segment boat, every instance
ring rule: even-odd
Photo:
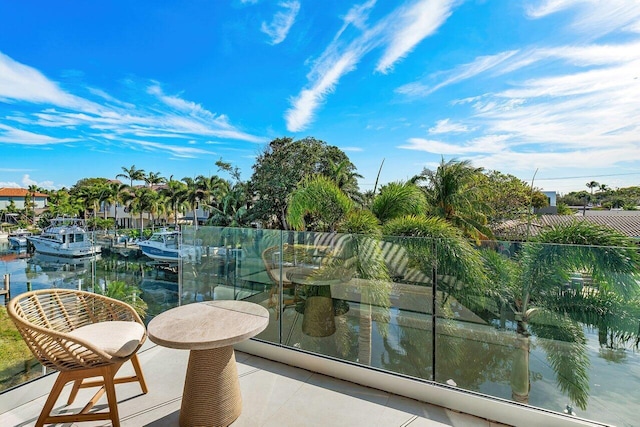
[[[144,255],[154,260],[169,262],[176,262],[181,258],[186,258],[194,261],[200,259],[202,252],[201,247],[189,245],[182,245],[180,242],[180,232],[174,230],[163,229],[154,233],[148,240],[138,241],[137,245]]]
[[[20,228],[9,233],[8,238],[9,243],[13,247],[27,247],[27,238],[33,234],[30,231]]]
[[[91,238],[91,235],[84,230],[84,221],[76,218],[65,218],[52,218],[50,225],[39,235],[34,235],[27,237],[28,241],[32,243],[37,253],[57,256],[62,257],[84,257],[96,255],[101,252],[101,246],[95,245]]]

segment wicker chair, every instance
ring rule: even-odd
[[[139,382],[143,393],[148,391],[136,353],[146,338],[146,330],[139,316],[129,305],[117,300],[89,292],[61,289],[49,289],[24,293],[12,299],[8,306],[8,313],[35,357],[45,366],[60,371],[36,424],[41,426],[46,423],[69,423],[83,421],[110,420],[115,427],[120,426],[114,384],[129,382]],[[85,407],[77,414],[51,416],[51,412],[64,386],[74,381],[67,405],[73,402],[80,388],[101,387]],[[131,360],[135,373],[134,377],[114,378],[117,371],[127,360]],[[109,412],[88,412],[106,391]],[[94,377],[102,377],[102,380],[83,381]]]

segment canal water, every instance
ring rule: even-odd
[[[108,284],[116,281],[135,286],[139,288],[148,307],[146,322],[159,313],[178,304],[178,275],[176,267],[151,261],[148,257],[130,258],[119,257],[115,254],[104,253],[93,257],[75,259],[28,253],[25,249],[17,250],[10,247],[7,241],[0,241],[0,275],[9,274],[11,295],[16,296],[30,289],[34,290],[54,288],[76,289],[92,291],[104,291]]]

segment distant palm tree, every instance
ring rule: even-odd
[[[609,186],[605,184],[599,184],[599,191],[601,192],[605,192],[610,190]]]
[[[194,216],[193,219],[193,224],[196,229],[198,225],[197,210],[199,203],[207,198],[208,194],[206,188],[202,184],[203,180],[195,180],[189,177],[186,177],[181,180],[186,184],[186,189],[184,197],[184,200],[188,205],[192,211]]]
[[[162,177],[159,172],[150,172],[143,178],[145,182],[149,187],[167,182],[166,178]]]
[[[145,174],[144,170],[136,168],[134,164],[130,168],[122,167],[123,173],[116,175],[116,179],[119,178],[125,178],[130,181],[129,186],[133,188],[133,181],[145,180]]]
[[[600,185],[598,182],[594,181],[589,181],[591,182],[586,183],[586,185],[591,191],[591,196],[593,196],[593,189],[599,186]]]
[[[174,224],[177,228],[178,211],[181,210],[185,202],[187,194],[187,185],[181,181],[175,180],[171,176],[165,187],[160,190],[161,194],[163,194],[165,198],[165,202],[169,210],[173,212]]]

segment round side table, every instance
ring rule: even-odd
[[[211,301],[186,305],[171,309],[155,317],[148,325],[148,337],[156,344],[170,348],[190,350],[180,414],[180,426],[228,426],[241,414],[242,402],[233,344],[249,339],[265,329],[269,321],[269,314],[266,308],[256,304],[242,301],[224,301]]]

